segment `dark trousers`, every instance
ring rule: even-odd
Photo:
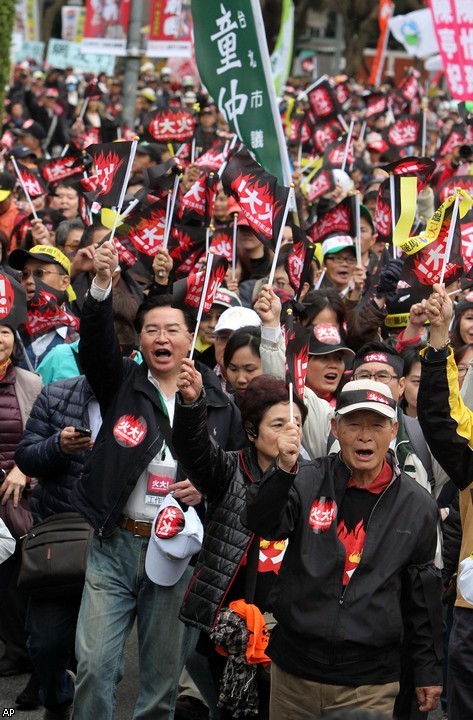
[[[27,596],[16,587],[21,564],[21,542],[17,542],[17,546],[13,555],[0,565],[0,638],[5,645],[5,656],[14,664],[20,664],[28,660],[28,653],[26,647],[25,624],[27,600]]]
[[[27,617],[28,650],[41,684],[40,696],[43,705],[48,708],[72,703],[74,694],[74,684],[71,677],[66,671],[72,664],[75,668],[74,648],[77,619],[81,600],[81,595],[47,600],[29,599]]]
[[[447,698],[447,716],[453,720],[471,720],[473,715],[473,610],[466,608],[454,607],[452,631],[450,635]]]

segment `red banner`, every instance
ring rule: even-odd
[[[86,5],[85,25],[81,47],[82,52],[94,52],[105,55],[125,55],[126,51],[130,9],[131,4],[130,0],[87,0]]]
[[[372,64],[371,73],[368,82],[372,85],[380,85],[381,79],[389,31],[388,25],[394,11],[394,3],[390,0],[380,0],[379,5],[379,9],[378,22],[380,33],[378,41],[376,54]]]
[[[165,58],[178,57],[190,58],[192,54],[192,18],[190,6],[190,0],[153,0],[151,4],[150,17],[150,26],[146,54],[151,57],[161,57]]]
[[[452,97],[458,100],[470,101],[473,93],[473,17],[470,2],[460,2],[453,0],[429,0],[432,13],[435,31],[446,77]]]

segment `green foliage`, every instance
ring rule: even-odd
[[[10,75],[10,52],[15,16],[15,4],[14,0],[0,0],[0,121],[3,118],[4,102],[6,91],[6,86],[8,83]]]

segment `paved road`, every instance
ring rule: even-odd
[[[137,641],[135,629],[131,634],[125,650],[125,675],[117,690],[117,703],[116,720],[132,720],[133,710],[136,699],[138,682]],[[15,699],[25,686],[28,680],[28,674],[9,678],[0,678],[0,718],[8,716],[3,714],[5,708],[15,709]],[[15,714],[10,716],[21,720],[41,720],[43,715],[43,707],[33,711],[21,711],[16,709]],[[4,651],[0,642],[0,654]]]

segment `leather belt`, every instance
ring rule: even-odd
[[[124,515],[120,515],[116,523],[122,528],[128,531],[133,533],[134,536],[149,538],[151,535],[152,526],[152,522],[142,521],[138,521],[128,517]]]

